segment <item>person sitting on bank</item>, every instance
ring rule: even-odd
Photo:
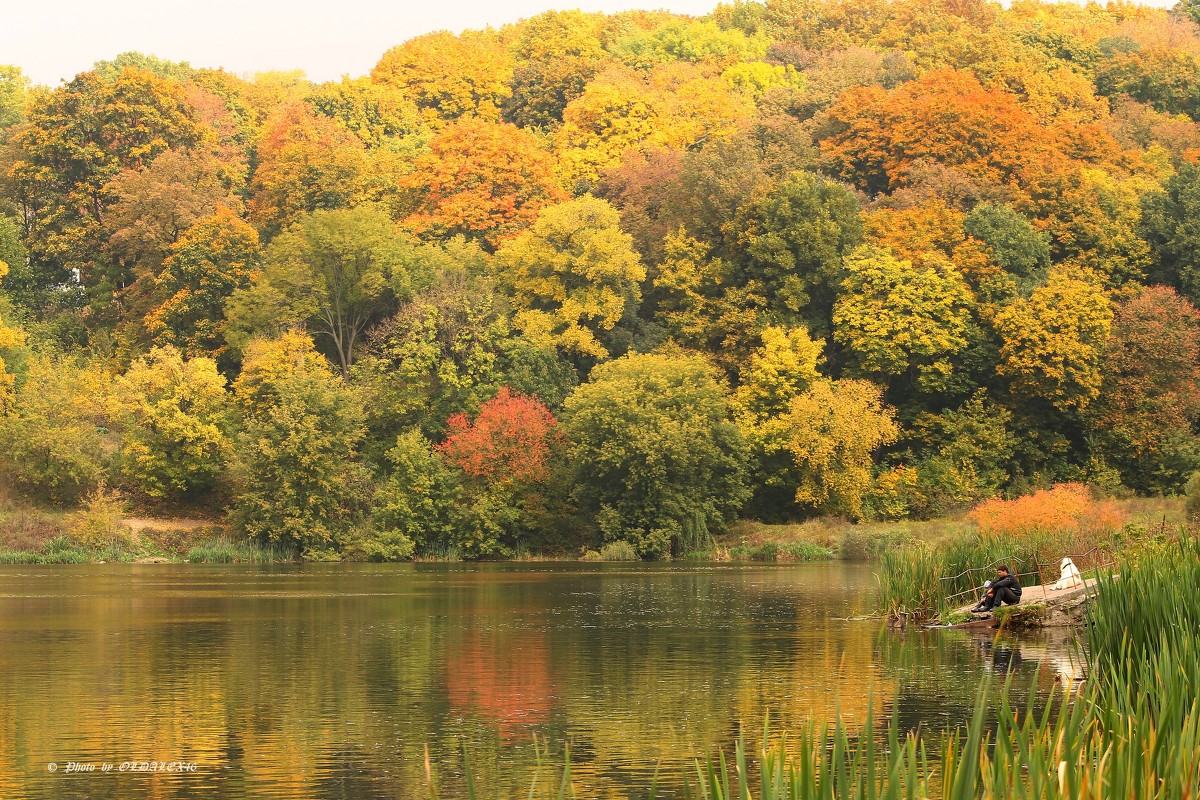
[[[1013,605],[1019,603],[1022,589],[1016,576],[1012,574],[1007,565],[1000,565],[997,570],[997,578],[986,585],[987,592],[976,607],[972,609],[972,613],[991,611],[995,606],[1004,604]]]

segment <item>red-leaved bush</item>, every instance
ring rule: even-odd
[[[512,392],[504,386],[494,398],[481,405],[478,413],[473,420],[463,413],[448,418],[449,437],[438,448],[442,455],[468,475],[489,482],[511,480],[523,483],[535,483],[548,478],[551,453],[558,436],[556,418],[539,399]]]

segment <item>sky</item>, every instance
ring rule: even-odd
[[[321,81],[366,74],[387,48],[418,35],[440,29],[456,31],[512,22],[552,8],[581,8],[588,11],[616,11],[634,8],[661,8],[694,15],[709,13],[719,0],[480,0],[398,0],[389,3],[376,0],[102,0],[45,0],[8,4],[0,16],[0,64],[16,64],[36,83],[54,86],[90,68],[92,64],[127,51],[138,51],[200,67],[222,67],[235,73],[303,69],[312,80]]]

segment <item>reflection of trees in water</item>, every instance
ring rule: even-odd
[[[494,724],[503,741],[510,742],[519,734],[528,739],[534,726],[548,723],[555,704],[555,689],[549,666],[547,638],[544,631],[521,631],[507,635],[501,631],[470,629],[460,641],[452,641],[447,647],[445,657],[445,677],[447,694],[452,711],[461,714],[478,713]]]
[[[55,599],[53,617],[32,614],[8,621],[0,654],[0,673],[5,679],[0,695],[0,797],[63,796],[63,778],[75,781],[72,791],[85,788],[89,797],[172,797],[183,783],[179,775],[108,775],[101,781],[89,776],[48,775],[47,762],[90,762],[169,759],[209,764],[220,762],[225,751],[228,704],[222,690],[223,672],[210,656],[226,653],[228,630],[224,623],[204,618],[185,628],[163,624],[164,607],[125,597],[99,600],[75,594]],[[45,793],[32,795],[20,788],[28,778]],[[130,631],[130,619],[151,623],[149,631]],[[210,787],[219,779],[209,776]]]
[[[846,572],[840,564],[827,566],[834,579],[825,581],[820,592],[788,569],[718,569],[595,582],[593,599],[578,609],[586,627],[564,632],[555,651],[570,677],[563,681],[562,701],[569,734],[578,753],[587,753],[590,760],[575,771],[598,788],[629,780],[628,789],[645,786],[656,762],[664,764],[659,784],[668,783],[694,758],[710,756],[716,747],[730,749],[741,733],[752,743],[761,737],[763,720],[769,715],[776,733],[790,732],[811,719],[819,722],[831,719],[839,705],[853,719],[864,719],[872,687],[877,701],[891,693],[874,666],[873,638],[835,618],[855,613],[869,575],[857,570]]]
[[[85,779],[88,798],[250,797],[268,787],[283,796],[320,797],[334,774],[358,773],[357,787],[375,773],[375,765],[386,761],[391,784],[407,773],[402,785],[417,786],[423,743],[397,752],[397,727],[419,733],[434,728],[424,698],[432,695],[429,636],[398,636],[381,621],[412,610],[409,600],[359,597],[362,577],[351,573],[334,578],[270,567],[271,576],[241,571],[230,581],[191,569],[186,576],[169,575],[171,568],[158,567],[143,587],[137,573],[114,578],[92,573],[75,580],[53,603],[53,614],[36,614],[30,626],[45,628],[14,638],[11,614],[4,624],[6,647],[0,647],[0,736],[9,729],[23,746],[0,749],[0,775],[37,788],[32,792],[10,791],[0,778],[0,797],[63,798],[61,775],[47,783],[45,764],[53,760],[107,761],[176,759],[198,763],[197,775],[110,775]],[[345,797],[375,797],[355,791]]]
[[[172,597],[125,585],[112,600],[63,598],[64,632],[46,651],[44,642],[11,656],[24,664],[49,653],[59,665],[57,695],[0,711],[0,734],[34,743],[35,752],[60,753],[60,743],[79,733],[82,751],[108,755],[115,737],[130,751],[171,752],[209,766],[205,785],[228,797],[247,796],[263,785],[298,796],[381,797],[382,786],[420,787],[424,747],[428,743],[450,797],[462,788],[461,741],[468,741],[478,776],[489,785],[522,784],[534,759],[532,734],[545,735],[556,753],[570,740],[577,783],[593,797],[622,796],[644,789],[660,759],[666,784],[693,758],[731,745],[741,731],[753,742],[768,712],[780,730],[831,714],[839,695],[860,704],[872,679],[872,642],[830,617],[856,614],[866,576],[831,564],[819,595],[792,570],[767,567],[698,569],[605,566],[594,571],[422,569],[409,571],[410,589],[398,596],[370,597],[378,581],[395,583],[395,572],[320,569],[216,580]],[[38,687],[33,675],[10,665],[22,697]],[[14,774],[11,752],[0,756],[0,775]],[[137,595],[138,614],[129,614],[128,594]],[[178,796],[164,783],[161,798]]]
[[[147,588],[127,578],[94,588],[63,587],[52,614],[8,615],[1,623],[0,672],[11,684],[0,688],[0,709],[0,797],[56,798],[53,788],[21,793],[30,765],[60,755],[111,757],[113,749],[194,759],[209,771],[189,784],[217,797],[240,798],[271,790],[296,797],[410,798],[422,785],[426,743],[443,779],[443,797],[463,796],[462,742],[468,743],[480,785],[518,790],[532,773],[534,732],[546,739],[555,759],[569,741],[580,797],[641,796],[661,761],[660,785],[670,789],[694,759],[731,746],[740,734],[756,744],[766,715],[779,734],[831,719],[840,710],[851,723],[864,720],[873,694],[881,725],[895,707],[907,726],[967,718],[981,672],[1019,644],[1016,690],[1027,689],[1042,658],[1026,640],[987,651],[968,635],[882,632],[877,623],[840,620],[869,611],[874,599],[869,568],[832,564],[798,568],[625,565],[476,568],[349,567],[189,573]],[[133,796],[178,800],[182,783],[162,780],[116,783],[112,800]]]

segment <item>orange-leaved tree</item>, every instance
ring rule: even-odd
[[[1054,132],[1039,125],[1035,117],[1021,107],[1015,95],[996,89],[985,88],[972,74],[952,69],[938,69],[889,91],[876,86],[850,88],[829,111],[828,127],[821,143],[822,155],[832,172],[871,193],[889,192],[912,184],[921,167],[930,162],[953,169],[965,179],[996,187],[1018,186],[1025,166],[1045,160],[1055,149]]]
[[[452,124],[432,139],[428,151],[416,159],[414,172],[404,179],[407,187],[420,195],[418,210],[404,221],[406,226],[418,234],[446,238],[458,235],[480,242],[490,249],[529,226],[544,206],[560,201],[565,197],[554,180],[552,159],[531,135],[513,125],[491,123],[471,117]]]
[[[1144,287],[1117,305],[1111,334],[1104,347],[1101,363],[1102,378],[1101,391],[1086,417],[1093,446],[1107,463],[1119,469],[1124,483],[1143,492],[1171,494],[1180,490],[1200,463],[1200,441],[1195,432],[1200,416],[1200,312],[1187,300],[1165,286]]]
[[[359,139],[332,119],[318,114],[305,104],[299,103],[282,108],[266,126],[258,144],[259,164],[251,181],[250,220],[272,236],[306,212],[347,207],[359,198],[366,162],[364,147]]]

